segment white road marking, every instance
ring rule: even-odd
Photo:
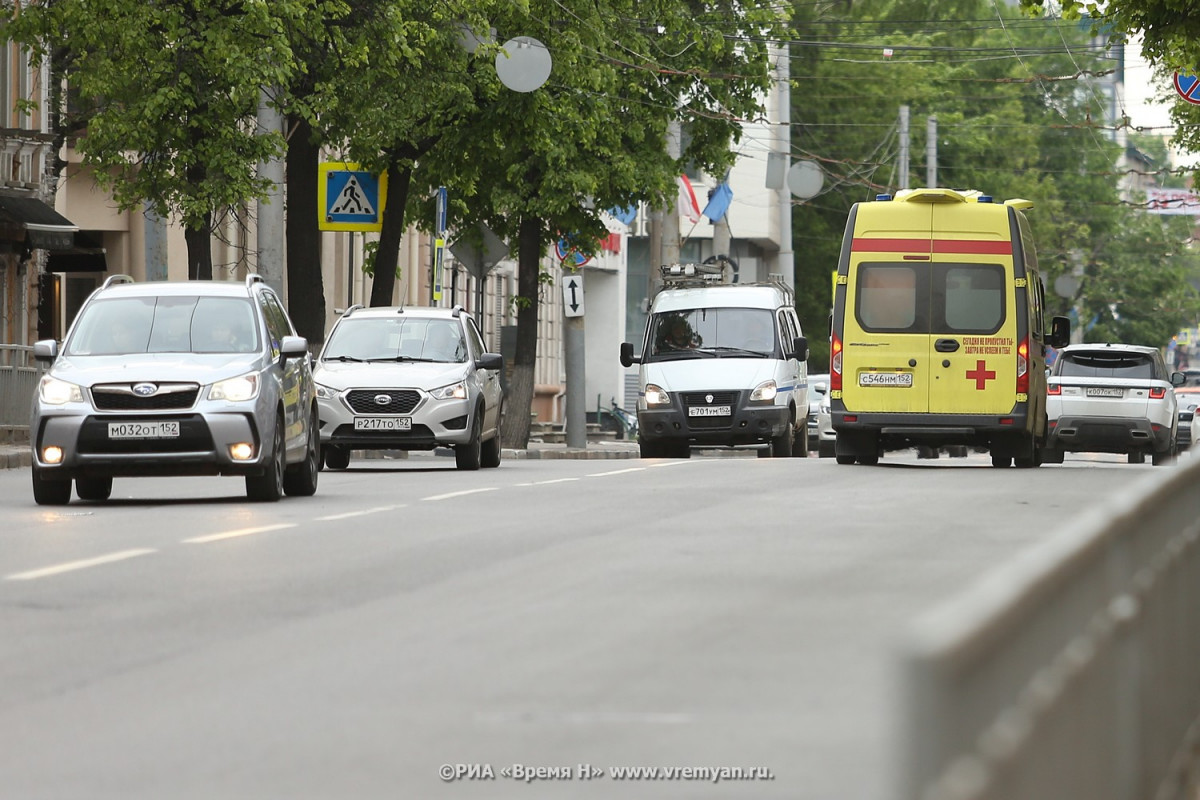
[[[5,580],[30,580],[59,574],[115,562],[157,552],[155,549],[130,549],[98,557],[70,562],[35,570],[7,575]]]
[[[526,485],[543,485],[577,481],[581,479],[574,477],[546,480],[533,483]]]
[[[422,501],[435,501],[484,492],[496,491],[498,487],[487,487],[475,489],[466,490],[421,498]]]
[[[370,509],[320,517],[316,518],[316,521],[335,521],[359,516],[363,516],[376,513],[387,512],[399,509],[406,507],[405,504],[396,505],[374,508]]]
[[[584,477],[599,477],[629,473],[633,472],[642,471],[646,469],[645,467],[636,467],[634,468],[629,468],[605,472],[588,474]]]
[[[241,529],[185,539],[182,543],[200,544],[218,541],[288,528],[296,527],[296,523],[284,523],[280,524]]]

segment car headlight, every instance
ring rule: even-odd
[[[337,395],[337,392],[331,388],[318,383],[314,383],[317,398],[321,399],[330,400],[334,399]]]
[[[466,383],[461,381],[456,383],[433,390],[429,393],[436,399],[441,400],[448,400],[452,399],[465,400],[468,396]]]
[[[777,394],[777,384],[772,378],[758,385],[751,393],[749,398],[750,402],[773,402]]]
[[[42,401],[51,405],[62,405],[72,402],[83,402],[83,392],[80,386],[47,375],[42,377],[39,386],[39,396]]]
[[[212,385],[209,394],[209,400],[225,400],[231,402],[243,402],[255,398],[259,390],[259,378],[255,372],[217,382]]]
[[[644,395],[647,406],[652,408],[671,405],[671,401],[670,394],[655,384],[647,384]]]

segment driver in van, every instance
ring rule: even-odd
[[[666,323],[662,350],[685,350],[694,349],[699,346],[699,340],[694,334],[690,325],[683,316],[675,316]]]

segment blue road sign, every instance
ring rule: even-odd
[[[384,193],[386,189],[386,172],[381,175],[355,169],[356,164],[334,162],[320,164],[319,202],[322,213],[318,226],[323,230],[360,231],[377,231],[381,230]]]
[[[1193,104],[1200,104],[1200,78],[1195,74],[1175,72],[1174,77],[1174,85],[1178,94],[1186,101]]]

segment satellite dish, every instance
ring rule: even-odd
[[[820,166],[815,162],[807,160],[801,160],[792,165],[788,171],[787,178],[787,184],[790,191],[793,196],[804,199],[816,196],[821,190],[824,180]]]
[[[1055,279],[1054,290],[1060,296],[1067,299],[1074,298],[1080,288],[1081,284],[1078,278],[1070,274],[1062,274]]]
[[[546,82],[551,72],[552,60],[547,47],[534,37],[520,36],[506,41],[501,52],[497,54],[495,64],[498,77],[507,88],[519,92],[530,92],[539,88]]]

